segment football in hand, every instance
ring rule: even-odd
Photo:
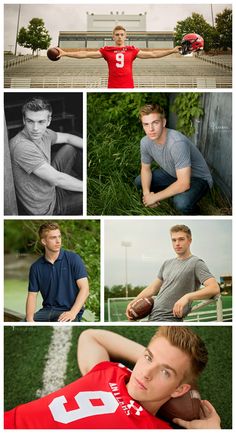
[[[47,57],[52,61],[56,61],[60,59],[60,57],[58,57],[60,53],[59,54],[59,50],[55,47],[52,47],[47,50]]]
[[[130,306],[129,309],[129,315],[132,319],[133,320],[138,320],[143,318],[147,316],[151,313],[153,307],[154,301],[155,300],[151,297],[143,297],[145,298],[140,298],[133,301]]]
[[[188,391],[188,392],[181,396],[176,398],[172,398],[165,403],[159,410],[157,415],[167,419],[171,421],[175,418],[179,418],[187,421],[191,421],[195,419],[199,419],[200,417],[201,398],[199,393],[196,389],[192,389]]]

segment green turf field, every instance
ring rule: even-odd
[[[36,398],[36,393],[42,384],[41,380],[51,333],[52,327],[5,327],[5,361],[4,366],[5,388],[5,408],[9,409],[18,404],[26,402]],[[231,326],[193,326],[192,329],[200,335],[204,340],[208,348],[209,354],[209,362],[204,372],[201,377],[199,384],[202,397],[210,400],[220,414],[222,421],[222,428],[227,429],[232,428],[232,332]],[[146,345],[157,328],[152,326],[128,326],[114,327],[103,327],[103,329],[108,329],[117,332],[141,343]],[[77,340],[81,331],[89,327],[73,327],[72,343],[68,358],[66,378],[64,383],[69,383],[79,377],[79,371],[77,365],[76,356]]]
[[[117,302],[115,301],[111,303],[112,308],[111,313],[111,320],[112,322],[117,321],[128,321],[126,316],[125,314],[126,308],[128,304],[131,300],[127,301],[123,299]],[[232,296],[222,296],[222,300],[223,308],[232,308]],[[213,309],[215,310],[215,304],[209,304],[200,310],[200,312],[207,312]],[[106,301],[105,306],[105,321],[109,321],[108,314],[108,304]],[[197,304],[193,301],[193,305]],[[188,321],[188,318],[184,319]],[[204,318],[203,320],[200,321],[204,321]],[[209,319],[206,320],[209,321]]]

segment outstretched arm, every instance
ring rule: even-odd
[[[112,358],[117,359],[123,359],[135,364],[137,360],[144,351],[144,346],[131,340],[110,331],[98,329],[89,329],[82,332],[79,338],[77,355],[78,363],[81,373],[84,375],[91,370],[94,366],[103,361],[108,361]]]
[[[69,57],[81,59],[92,58],[92,59],[101,58],[102,56],[101,52],[99,50],[89,51],[84,50],[72,51],[71,52],[62,50],[61,48],[57,47],[58,50],[60,54],[58,57],[65,57],[63,56]]]
[[[158,49],[147,51],[140,50],[138,54],[137,55],[138,58],[142,59],[161,58],[169,55],[175,53],[179,53],[180,51],[181,46],[177,46],[172,49],[164,50],[158,50]]]

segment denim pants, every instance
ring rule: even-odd
[[[34,314],[34,321],[39,322],[57,322],[59,317],[62,313],[64,311],[53,309],[55,308],[42,308]],[[84,312],[84,306],[79,312],[73,322],[80,322],[83,314]]]
[[[83,212],[83,196],[82,192],[71,191],[56,187],[56,202],[53,214],[56,215],[81,215]],[[52,161],[52,165],[56,170],[73,176],[73,167],[75,164],[79,154],[78,149],[71,145],[65,144],[58,151]]]
[[[172,197],[172,202],[174,206],[179,213],[183,215],[197,215],[197,204],[200,199],[209,191],[209,186],[207,181],[200,178],[192,177],[190,189],[182,193],[176,195]],[[158,192],[166,188],[176,181],[176,178],[170,175],[164,170],[161,167],[152,171],[152,178],[150,191],[154,192]],[[141,176],[137,176],[135,180],[135,184],[138,189],[142,189]]]

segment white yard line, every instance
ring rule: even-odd
[[[41,397],[47,395],[52,392],[64,386],[64,381],[66,372],[67,364],[67,358],[70,347],[71,346],[72,328],[71,326],[64,326],[60,327],[54,326],[53,332],[50,345],[49,345],[47,357],[43,375],[43,386],[42,390],[39,389],[36,393],[37,397]]]

